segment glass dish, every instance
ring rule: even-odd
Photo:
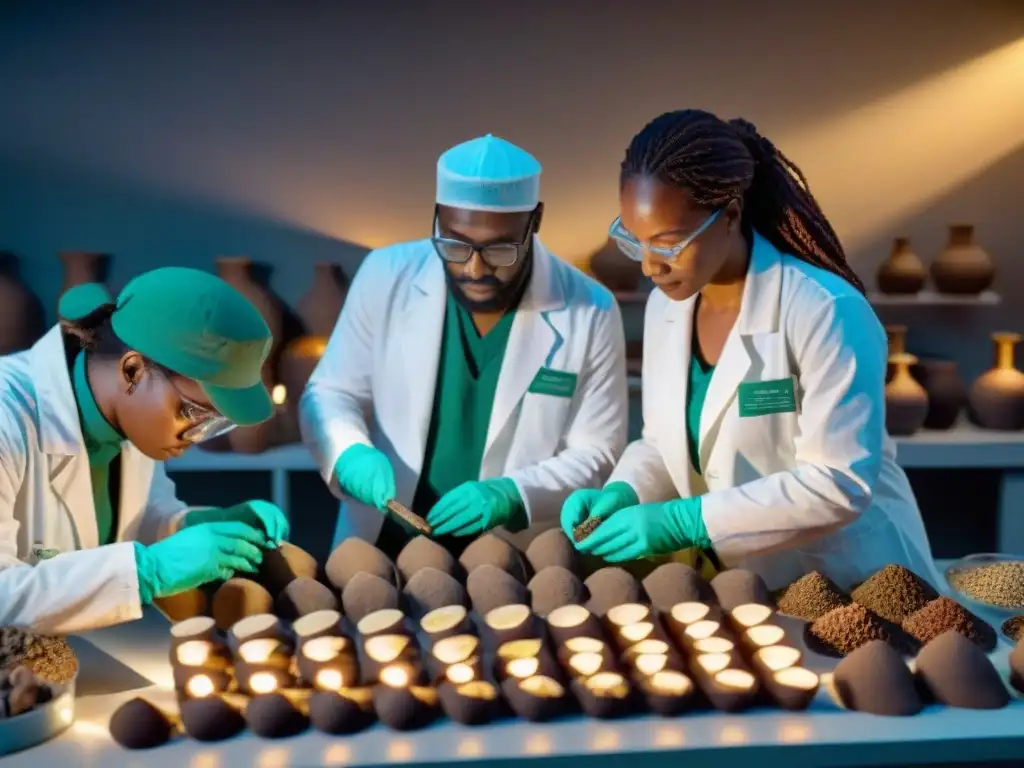
[[[1000,563],[1015,563],[1024,567],[1024,557],[1016,555],[997,553],[980,553],[970,555],[955,561],[946,568],[944,576],[951,591],[956,597],[967,605],[980,606],[988,612],[998,614],[1004,620],[1012,615],[1024,614],[1024,600],[1019,604],[1014,606],[1001,604],[981,597],[968,594],[956,586],[954,574]]]

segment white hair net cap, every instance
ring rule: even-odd
[[[524,150],[499,137],[489,134],[460,144],[446,151],[438,160],[436,202],[447,206],[471,210],[502,212],[520,212],[533,210],[539,203],[539,184],[542,167],[534,157]]]

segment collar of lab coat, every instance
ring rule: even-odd
[[[50,455],[69,456],[85,452],[84,440],[71,381],[66,362],[62,329],[57,325],[44,335],[30,350],[31,372],[37,397],[37,408],[39,416],[39,447],[42,452]]]

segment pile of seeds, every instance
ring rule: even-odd
[[[0,628],[0,670],[23,665],[28,667],[40,680],[49,683],[65,683],[73,679],[78,669],[77,655],[63,638],[38,635],[14,627]]]
[[[1013,643],[1019,643],[1024,637],[1024,615],[1018,615],[1008,619],[1001,625],[1001,630]]]
[[[998,640],[995,631],[991,626],[968,611],[962,606],[950,598],[943,596],[930,602],[903,621],[902,628],[923,645],[949,630],[954,630],[970,639],[987,652],[993,651]]]
[[[850,599],[827,577],[816,571],[805,575],[777,595],[777,607],[781,613],[809,621],[814,621],[834,609],[849,603]]]
[[[949,583],[953,588],[977,601],[1005,608],[1013,609],[1024,608],[1024,562],[998,562],[990,565],[961,569],[951,572],[948,576]]]
[[[908,616],[939,596],[937,592],[926,582],[911,571],[900,565],[891,564],[886,566],[856,588],[851,593],[852,600],[869,609],[887,621],[899,624]]]
[[[916,642],[900,629],[860,604],[852,603],[834,609],[807,626],[806,639],[809,648],[821,654],[832,656],[846,656],[858,648],[873,640],[882,640],[894,647],[899,652],[908,655],[916,650]]]
[[[602,522],[601,518],[595,517],[589,517],[573,529],[573,537],[577,543],[590,536]]]

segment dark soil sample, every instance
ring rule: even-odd
[[[327,561],[325,568],[327,579],[337,589],[343,591],[351,580],[361,573],[373,575],[397,587],[399,583],[397,570],[385,554],[375,546],[357,537],[349,537],[340,543],[331,554]]]
[[[415,575],[419,571],[426,568],[432,568],[460,580],[464,579],[462,568],[452,554],[446,549],[435,541],[425,536],[418,536],[405,545],[397,557],[396,565],[405,582],[409,582]]]
[[[725,611],[730,611],[741,605],[748,604],[759,604],[774,608],[774,599],[762,577],[755,572],[743,569],[730,569],[720,573],[711,580],[710,585],[716,597],[718,602]]]
[[[14,628],[0,628],[0,670],[22,666],[27,666],[37,678],[46,683],[66,683],[75,677],[79,666],[76,654],[63,638],[41,635]]]
[[[241,619],[258,614],[272,613],[274,609],[274,599],[270,592],[254,580],[236,577],[225,582],[216,592],[211,602],[211,613],[219,629],[226,631]]]
[[[417,621],[433,610],[452,605],[468,606],[466,591],[454,577],[447,573],[431,567],[425,567],[416,572],[405,586],[403,594],[410,615]]]
[[[836,657],[846,656],[873,640],[884,641],[900,653],[910,655],[916,651],[917,643],[898,626],[887,621],[857,602],[834,609],[807,626],[804,639],[811,650],[824,655]]]
[[[533,612],[539,616],[544,617],[557,608],[570,604],[584,604],[587,599],[587,591],[582,581],[570,571],[558,565],[552,565],[538,572],[528,584]]]
[[[264,552],[262,561],[257,575],[253,578],[275,596],[297,578],[317,579],[319,574],[319,566],[315,558],[300,548],[284,541],[279,548]]]
[[[1014,643],[1019,643],[1024,637],[1024,615],[1019,615],[1010,618],[1003,622],[1000,630]]]
[[[834,609],[850,603],[850,597],[844,593],[827,576],[813,570],[780,592],[777,597],[778,612],[809,621],[814,621]]]
[[[904,619],[902,626],[904,630],[924,645],[948,631],[952,629],[973,641],[986,652],[993,651],[997,643],[997,636],[995,630],[985,622],[968,611],[962,606],[945,595],[928,603],[923,607]]]
[[[935,589],[914,573],[900,565],[892,564],[886,566],[853,590],[851,596],[853,601],[871,610],[884,619],[899,624],[908,616],[939,596]]]
[[[837,665],[833,677],[835,690],[844,706],[855,711],[888,716],[907,716],[917,714],[924,707],[913,675],[902,658],[887,643],[874,639],[862,646]]]
[[[697,602],[706,603],[714,601],[714,593],[710,586],[695,569],[682,563],[670,562],[658,567],[643,579],[642,585],[653,606],[663,612],[669,612],[677,603]]]
[[[485,534],[471,543],[463,552],[458,561],[469,575],[477,568],[484,565],[490,565],[500,569],[511,575],[524,586],[528,580],[525,557],[522,553],[506,540],[493,534]]]
[[[589,517],[573,529],[573,537],[576,542],[581,542],[594,532],[601,523],[603,519],[596,517]]]
[[[976,709],[996,709],[1006,706],[1010,700],[1009,694],[998,672],[983,650],[964,635],[953,629],[935,638],[922,649],[916,660],[916,672],[937,701],[948,706]]]
[[[175,731],[175,725],[165,713],[146,700],[136,697],[122,704],[112,715],[109,724],[109,729],[113,740],[126,749],[147,749],[162,745],[169,741]]]
[[[537,536],[528,546],[525,555],[535,575],[549,566],[558,566],[570,571],[578,576],[582,573],[579,553],[561,528],[554,528]]]
[[[586,607],[597,616],[602,616],[612,607],[626,603],[642,603],[647,601],[641,583],[632,574],[617,566],[607,566],[596,571],[588,577],[584,583],[590,596]]]

